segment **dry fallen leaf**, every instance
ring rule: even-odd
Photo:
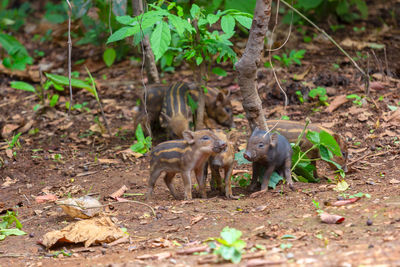
[[[5,138],[10,136],[14,130],[15,130],[20,127],[18,126],[20,125],[11,124],[7,124],[3,127],[1,135]]]
[[[121,238],[125,235],[124,231],[118,227],[113,223],[109,217],[103,217],[99,218],[95,218],[86,220],[79,221],[71,224],[61,230],[57,230],[46,233],[43,237],[43,241],[41,243],[48,248],[52,247],[54,245],[59,242],[75,243],[79,243],[84,242],[84,246],[88,247],[93,244],[109,243]]]
[[[328,224],[338,224],[342,223],[345,219],[344,217],[338,215],[334,215],[330,214],[324,212],[320,214],[321,221]]]
[[[400,181],[396,179],[392,179],[388,182],[391,184],[396,184],[400,183]]]
[[[121,162],[117,159],[98,159],[97,161],[101,164],[118,164]]]
[[[204,215],[199,215],[194,217],[193,217],[190,222],[190,225],[193,225],[197,223],[203,219],[204,217]]]
[[[122,186],[122,187],[110,195],[111,198],[115,199],[121,197],[124,193],[124,192],[128,190],[128,187],[125,185]]]
[[[348,102],[349,99],[345,96],[347,95],[338,95],[340,96],[336,96],[335,98],[330,104],[327,108],[326,111],[331,113],[343,104],[347,102]]]
[[[84,196],[79,198],[70,198],[57,201],[57,203],[63,210],[67,214],[73,218],[77,218],[86,219],[91,218],[99,214],[101,210],[101,203],[96,199],[89,196]]]
[[[13,184],[14,184],[19,180],[15,179],[11,179],[11,178],[7,176],[5,179],[5,182],[2,184],[2,188],[6,188]]]

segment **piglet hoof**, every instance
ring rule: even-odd
[[[237,200],[241,197],[237,196],[231,195],[227,195],[226,198],[229,199]]]
[[[250,197],[252,198],[256,198],[260,196],[265,194],[266,193],[268,189],[263,189],[265,190],[261,190],[257,192],[251,194]]]

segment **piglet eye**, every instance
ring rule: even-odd
[[[263,148],[264,146],[264,144],[263,143],[259,143],[258,146],[258,148]]]
[[[210,138],[210,137],[206,135],[202,137],[201,136],[201,140],[209,140]]]

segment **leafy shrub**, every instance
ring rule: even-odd
[[[33,64],[33,59],[29,55],[27,51],[23,45],[16,39],[12,36],[0,32],[0,43],[2,47],[7,53],[9,56],[3,57],[2,64],[6,67],[12,70],[24,70],[27,64]]]
[[[233,263],[239,263],[242,257],[243,249],[247,244],[239,238],[242,236],[242,232],[238,230],[233,228],[225,227],[220,234],[221,238],[215,238],[214,241],[209,243],[210,248],[212,248],[215,255],[217,255],[225,260],[229,260]]]

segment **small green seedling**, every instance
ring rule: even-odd
[[[240,239],[242,232],[236,229],[228,227],[225,227],[220,234],[221,238],[211,239],[217,242],[209,242],[208,244],[213,251],[214,254],[225,260],[229,260],[233,263],[238,263],[242,260],[243,249],[247,243]]]
[[[320,203],[318,201],[314,200],[312,200],[313,203],[315,207],[318,214],[324,213],[323,212],[323,211],[320,206]]]
[[[310,91],[308,95],[312,98],[314,99],[318,99],[321,105],[329,106],[329,103],[327,102],[328,98],[326,90],[324,87],[318,87],[311,90]]]
[[[152,144],[151,137],[149,136],[145,137],[143,132],[141,124],[138,124],[137,128],[135,132],[136,140],[137,138],[137,143],[136,143],[130,147],[131,150],[137,153],[144,154],[150,151]]]
[[[26,235],[25,231],[20,230],[22,229],[22,225],[18,219],[17,220],[17,215],[15,212],[11,211],[7,211],[6,215],[2,216],[0,216],[0,241],[3,240],[8,236],[13,235],[17,236]],[[9,228],[15,223],[16,228]]]
[[[279,62],[282,67],[289,67],[293,64],[295,63],[299,65],[301,65],[301,61],[299,60],[303,59],[304,55],[306,52],[306,50],[302,50],[292,50],[288,56],[285,52],[281,55],[283,56],[275,55],[272,57]],[[269,64],[269,62],[265,62],[265,67],[270,67]]]
[[[349,94],[351,95],[347,95],[346,98],[349,99],[354,99],[353,102],[353,104],[355,104],[361,107],[362,105],[362,97],[361,97],[356,94]]]

